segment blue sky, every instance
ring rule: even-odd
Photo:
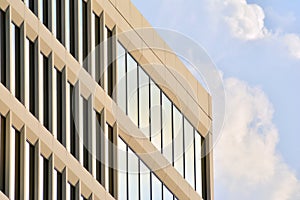
[[[204,48],[223,74],[226,94],[228,103],[226,107],[228,112],[223,135],[215,151],[215,195],[217,199],[300,199],[300,156],[300,92],[300,1],[260,0],[167,0],[142,1],[134,0],[132,1],[150,23],[155,27],[172,29],[180,32],[192,38]],[[234,130],[230,125],[234,126],[240,124]],[[237,163],[233,168],[229,163]],[[227,139],[234,136],[233,140]],[[248,126],[254,123],[254,127]],[[287,188],[283,183],[290,186]],[[231,168],[236,169],[234,173]],[[230,144],[232,149],[228,148]]]

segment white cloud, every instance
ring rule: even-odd
[[[294,34],[287,34],[283,37],[284,39],[284,41],[287,46],[289,51],[291,55],[298,59],[300,59],[300,37],[298,35]]]
[[[212,1],[214,9],[217,9],[222,15],[225,21],[230,28],[232,35],[240,39],[249,40],[259,39],[268,35],[268,31],[264,24],[265,14],[263,10],[259,5],[255,4],[249,4],[244,0],[215,0]]]
[[[273,200],[300,199],[300,183],[297,179],[294,174],[276,151],[276,146],[278,142],[278,132],[272,120],[274,110],[272,105],[262,90],[258,88],[249,87],[246,83],[234,78],[225,80],[226,102],[226,118],[221,138],[214,149],[215,161],[215,180],[216,190],[226,191],[228,199],[254,199]]]

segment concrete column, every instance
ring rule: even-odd
[[[70,110],[71,105],[70,104],[70,98],[72,98],[71,94],[70,93],[70,85],[67,81],[66,86],[66,148],[68,152],[71,152],[70,143],[71,142],[70,139],[70,123],[71,125],[70,116],[70,112],[72,115],[72,109],[71,111],[72,107]],[[67,75],[68,73],[68,69],[66,69],[66,77],[69,75]]]
[[[56,139],[57,137],[57,101],[57,93],[56,89],[57,75],[56,70],[57,70],[54,65],[54,57],[53,53],[50,59],[51,59],[52,67],[51,66],[52,72],[52,134],[53,134]]]

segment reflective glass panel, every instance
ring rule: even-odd
[[[139,194],[138,192],[139,188],[138,167],[138,158],[129,147],[128,149],[128,193],[129,191],[128,196],[130,200],[135,200],[139,199]]]
[[[133,122],[137,125],[138,125],[138,108],[137,83],[137,64],[133,58],[128,54],[127,55],[127,99],[128,111],[128,115]]]
[[[161,99],[161,94],[160,90],[157,86],[153,81],[150,81],[150,90],[151,98],[150,102],[151,104],[150,108],[151,120],[151,140],[158,150],[161,150],[161,103],[160,105]]]
[[[117,89],[117,102],[119,107],[126,113],[126,67],[125,54],[125,50],[118,41],[117,46],[117,54],[118,52],[117,61],[117,68],[118,66],[117,75],[117,81],[116,85]]]
[[[163,147],[163,155],[167,158],[170,163],[172,163],[172,105],[169,99],[162,93],[162,133],[163,139],[162,137]]]
[[[195,176],[194,171],[195,173],[194,166],[194,131],[192,126],[186,118],[184,118],[184,134],[185,152],[185,178],[194,189],[194,180]]]
[[[174,166],[177,171],[183,176],[183,116],[175,106],[173,106],[173,128],[174,146]]]
[[[145,136],[149,138],[150,136],[149,134],[150,130],[149,123],[149,119],[150,115],[149,110],[150,99],[149,94],[150,93],[149,88],[149,81],[150,81],[149,77],[140,66],[139,68],[139,127],[141,131],[145,134]]]

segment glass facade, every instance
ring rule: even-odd
[[[163,183],[143,162],[129,146],[118,136],[118,153],[119,157],[118,162],[119,162],[118,169],[118,177],[119,175],[118,188],[119,193],[118,199],[139,200],[139,199],[144,200],[150,199],[155,200],[160,200],[164,199],[171,200],[175,197]]]
[[[117,61],[118,73],[118,94],[117,103],[129,117],[151,141],[153,144],[175,168],[188,182],[191,186],[201,194],[202,177],[198,171],[202,171],[201,146],[201,135],[195,129],[187,119],[158,86],[137,63],[121,44],[118,44],[118,57]],[[168,196],[168,192],[154,184],[152,187],[164,195]]]

